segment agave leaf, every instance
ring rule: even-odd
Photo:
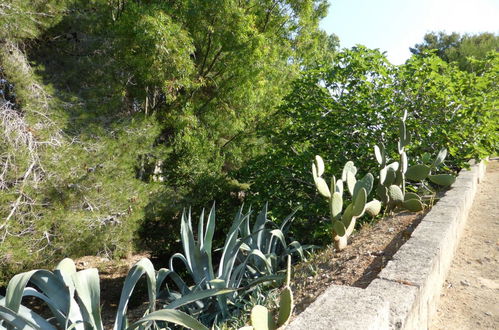
[[[204,208],[203,208],[200,215],[198,223],[198,237],[197,246],[199,250],[205,250],[203,249],[204,245],[204,215],[205,211]]]
[[[162,268],[158,271],[156,279],[157,293],[158,297],[163,283],[169,276],[175,284],[182,295],[186,295],[186,294],[190,293],[190,289],[182,279],[175,271],[163,268]]]
[[[200,257],[200,252],[195,243],[192,227],[191,214],[190,208],[186,216],[185,212],[183,212],[181,220],[181,239],[184,250],[184,257],[186,258],[191,274],[196,278],[196,282],[198,282],[203,270],[199,269],[201,256]]]
[[[431,175],[428,177],[430,181],[436,184],[443,186],[448,186],[454,183],[456,179],[457,178],[453,175],[447,174],[440,174],[436,175]]]
[[[34,270],[27,272],[18,274],[13,277],[9,282],[6,293],[5,306],[13,311],[17,313],[27,284],[30,281],[36,285],[43,292],[47,295],[54,304],[50,307],[60,310],[63,314],[67,315],[69,311],[69,289],[64,284],[61,279],[49,271],[45,270]]]
[[[99,277],[97,269],[92,268],[80,271],[72,275],[73,280],[77,294],[77,298],[80,302],[81,309],[84,321],[90,324],[94,329],[99,330],[103,329],[101,318],[100,303],[100,290]]]
[[[234,292],[236,290],[223,287],[224,288],[219,288],[207,289],[200,291],[190,293],[180,298],[173,301],[164,308],[168,309],[175,309],[180,307],[194,302],[200,300],[204,299]]]
[[[268,245],[267,254],[274,253],[276,252],[277,246],[277,242],[280,242],[283,249],[287,249],[287,246],[284,234],[280,229],[275,229],[270,231],[270,235],[271,235],[269,244]]]
[[[262,249],[263,247],[265,224],[267,220],[268,204],[266,202],[264,206],[258,215],[254,226],[253,229],[254,232],[258,232],[257,237],[257,245],[258,249]]]
[[[288,251],[290,252],[288,253],[292,254],[296,251],[299,255],[302,260],[304,257],[304,249],[305,249],[298,241],[294,241],[288,244],[288,245],[294,248]]]
[[[33,323],[29,320],[25,318],[21,315],[19,313],[15,312],[8,308],[0,305],[0,320],[2,320],[15,329],[38,330],[42,330],[42,328]],[[56,329],[52,326],[47,321],[48,329]],[[1,325],[3,329],[7,329]]]
[[[21,319],[26,320],[31,324],[35,326],[36,329],[57,329],[41,316],[32,310],[22,305],[21,305],[18,313],[15,313],[16,318],[18,315]],[[5,306],[5,297],[0,296],[0,308],[5,308],[4,313],[0,312],[0,320],[5,320],[5,317],[11,318],[14,312],[6,307]],[[11,314],[11,316],[7,315]]]
[[[166,309],[161,310],[150,313],[128,327],[127,330],[132,330],[137,328],[146,323],[154,321],[162,321],[171,323],[176,324],[189,329],[198,330],[210,330],[200,322],[195,319],[191,316],[185,313],[178,310]]]
[[[294,219],[294,217],[299,208],[295,208],[292,212],[292,213],[287,216],[283,221],[280,227],[280,229],[283,233],[287,233],[288,230],[291,223]]]
[[[68,325],[68,321],[66,315],[60,310],[56,308],[57,304],[47,296],[45,294],[41,293],[35,289],[30,287],[26,287],[28,288],[25,288],[23,296],[31,296],[36,297],[44,301],[51,311],[54,316],[60,324]],[[24,307],[21,304],[20,308]]]
[[[235,221],[231,227],[231,230],[228,234],[223,250],[219,265],[218,274],[217,278],[227,281],[230,277],[231,272],[232,272],[237,255],[239,252],[239,248],[244,241],[238,241],[238,229],[243,221],[245,219],[240,219],[237,221]]]
[[[114,326],[114,330],[123,330],[127,322],[126,318],[127,306],[136,284],[143,275],[146,275],[147,285],[148,283],[149,309],[149,313],[153,312],[155,308],[156,292],[156,280],[154,267],[149,259],[143,258],[134,265],[130,270],[125,280],[119,303]]]
[[[206,231],[204,238],[204,250],[207,256],[208,271],[210,278],[214,278],[214,271],[212,263],[212,244],[215,228],[216,213],[215,210],[215,202],[213,205],[208,216]],[[203,235],[203,233],[199,231],[198,235]]]

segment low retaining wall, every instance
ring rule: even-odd
[[[444,282],[466,221],[479,183],[485,173],[485,165],[483,161],[478,164],[473,164],[470,170],[462,170],[451,188],[428,213],[414,231],[410,239],[403,245],[371,284],[366,289],[344,286],[332,285],[289,325],[285,330],[312,329],[336,329],[340,330],[351,329],[427,329],[440,295],[440,291]]]

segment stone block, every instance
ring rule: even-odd
[[[305,329],[326,330],[363,329],[376,330],[389,329],[389,307],[388,302],[376,295],[369,294],[367,290],[354,287],[339,286],[333,285],[326,290],[322,295],[285,328],[287,330],[301,330]]]

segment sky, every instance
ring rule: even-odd
[[[339,38],[341,47],[349,48],[357,44],[361,44],[371,48],[378,48],[382,51],[386,51],[387,58],[394,64],[402,64],[411,54],[408,48],[422,42],[425,34],[434,31],[466,33],[474,34],[484,32],[499,34],[499,0],[329,0],[330,4],[328,16],[321,23],[321,28],[330,34],[334,32]]]

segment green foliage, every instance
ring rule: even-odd
[[[438,57],[449,63],[455,62],[460,69],[470,72],[474,72],[478,69],[475,65],[474,60],[484,60],[489,52],[499,52],[499,36],[487,32],[474,35],[464,34],[463,36],[456,33],[447,34],[443,32],[431,32],[424,35],[424,42],[420,44],[416,44],[415,47],[410,49],[413,54],[422,54],[426,51],[435,50]]]
[[[414,56],[404,65],[398,69],[395,88],[400,91],[395,102],[408,111],[410,118],[407,123],[408,128],[412,133],[411,153],[421,155],[445,148],[450,152],[447,164],[456,169],[466,167],[469,159],[481,159],[494,152],[498,149],[497,116],[496,112],[498,89],[497,84],[492,82],[497,79],[499,63],[499,53],[494,53],[482,61],[476,61],[477,65],[487,69],[476,73],[468,73],[460,70],[436,57]]]
[[[272,199],[279,210],[297,206],[304,207],[300,213],[302,220],[295,222],[295,234],[299,240],[307,240],[322,244],[330,241],[330,235],[326,229],[326,221],[310,227],[310,223],[317,223],[317,218],[328,218],[327,213],[323,207],[323,200],[316,194],[314,185],[303,180],[310,175],[310,160],[317,154],[326,155],[334,151],[335,157],[327,160],[327,166],[334,172],[340,172],[346,162],[351,158],[363,164],[363,169],[368,170],[376,165],[369,155],[375,141],[381,140],[384,134],[396,131],[393,121],[388,121],[383,118],[391,118],[398,110],[393,102],[393,75],[394,69],[380,52],[362,47],[356,47],[337,54],[334,61],[318,69],[305,72],[301,78],[294,82],[292,92],[288,94],[283,104],[275,114],[261,127],[260,134],[269,138],[272,147],[250,161],[237,174],[238,181],[251,183],[249,200],[254,203]]]
[[[357,181],[355,177],[357,169],[351,161],[347,162],[343,169],[342,178],[337,180],[332,176],[330,188],[322,177],[325,168],[323,160],[320,156],[316,156],[315,161],[312,165],[312,172],[314,181],[317,189],[322,196],[326,198],[330,207],[330,218],[332,223],[335,248],[340,251],[346,247],[348,238],[355,228],[356,219],[362,217],[366,211],[372,216],[376,216],[381,209],[381,205],[379,201],[375,199],[367,203],[367,197],[370,193],[373,187],[374,179],[370,173],[366,174],[362,179]],[[346,180],[351,197],[351,203],[347,205],[343,212],[343,184]]]
[[[406,127],[407,112],[404,112],[404,116],[400,119],[398,144],[399,162],[393,162],[387,165],[387,159],[384,146],[379,147],[375,145],[374,150],[375,157],[380,166],[379,181],[376,191],[378,196],[390,212],[397,207],[402,207],[414,212],[423,210],[424,206],[419,195],[412,193],[406,193],[406,178],[415,181],[422,181],[431,176],[434,183],[439,183],[442,185],[451,185],[455,180],[455,176],[449,174],[431,175],[431,171],[436,169],[443,164],[447,154],[447,150],[445,148],[441,150],[431,165],[419,164],[408,167],[408,158],[405,149],[411,141],[411,136]],[[423,158],[425,163],[429,162],[430,158],[429,154],[425,154]]]
[[[31,39],[36,37],[45,29],[59,21],[63,12],[74,0],[40,0],[36,1],[14,0],[9,0],[0,4],[0,34],[0,42],[5,42],[5,40],[16,41],[21,41],[24,39]]]

